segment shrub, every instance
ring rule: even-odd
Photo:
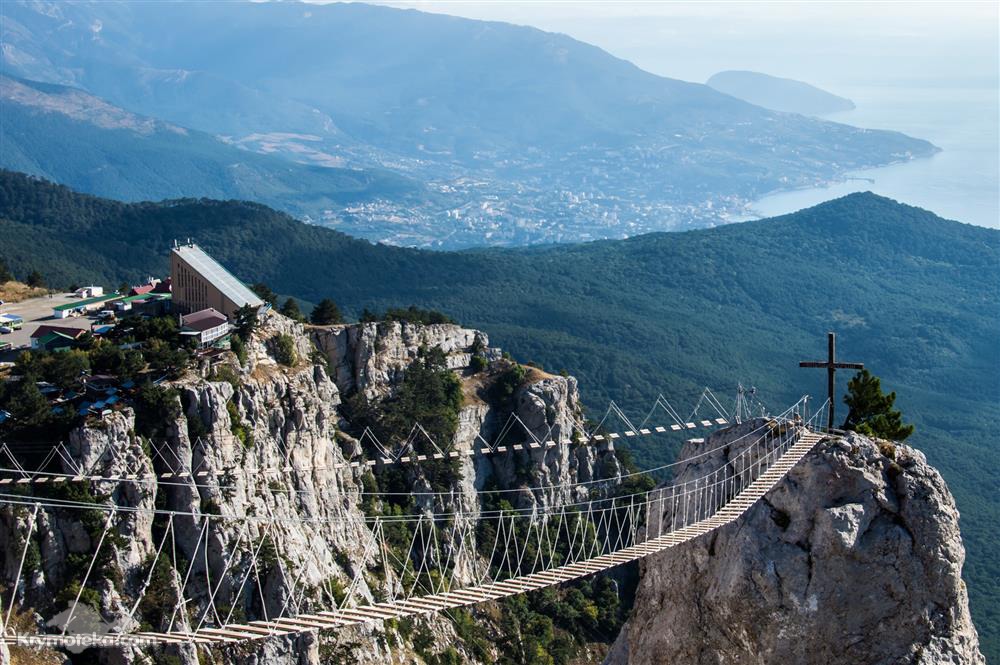
[[[880,442],[878,445],[880,453],[885,457],[891,460],[895,460],[896,456],[896,448],[894,444],[890,442],[886,441],[884,442]]]
[[[493,396],[495,400],[501,403],[507,403],[512,399],[515,391],[523,384],[528,371],[522,366],[516,363],[512,363],[498,378],[493,388]]]
[[[480,355],[475,355],[471,357],[470,366],[470,370],[474,373],[478,373],[483,371],[487,368],[489,364],[488,360],[484,357]]]
[[[163,630],[175,606],[177,598],[174,586],[173,571],[170,561],[166,553],[162,553],[154,559],[155,555],[150,554],[146,559],[143,565],[144,570],[153,569],[149,585],[139,605],[139,611],[143,624],[147,625],[147,630]]]
[[[490,662],[490,639],[488,633],[482,625],[476,622],[472,615],[466,610],[459,608],[451,612],[451,617],[457,635],[477,659],[482,662]]]
[[[227,382],[235,389],[241,385],[241,380],[239,375],[233,367],[229,365],[217,365],[210,376],[210,381],[221,382]]]
[[[339,607],[346,597],[346,589],[342,581],[338,578],[329,578],[326,585],[335,603]]]
[[[254,440],[251,432],[244,424],[234,403],[231,401],[227,403],[227,410],[231,421],[230,430],[240,442],[244,449],[250,449],[254,447]]]
[[[295,349],[294,339],[289,334],[279,334],[274,341],[274,356],[277,361],[282,364],[290,367],[295,365],[297,361],[297,357]]]
[[[426,661],[432,656],[430,649],[435,643],[434,636],[426,625],[421,625],[414,631],[413,638],[413,645],[414,651]]]
[[[57,594],[56,599],[57,606],[62,605],[70,608],[79,593],[79,602],[90,607],[95,611],[100,612],[101,609],[99,592],[92,588],[86,587],[81,591],[79,582],[74,580],[67,585]]]
[[[247,362],[247,352],[245,344],[241,337],[237,335],[233,335],[230,339],[230,350],[236,355],[241,367],[245,366]]]

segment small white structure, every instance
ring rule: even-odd
[[[96,286],[92,285],[79,288],[74,292],[75,296],[79,298],[91,298],[105,295],[104,294],[104,290],[102,286]]]
[[[211,307],[181,317],[181,334],[196,337],[200,346],[208,346],[230,332],[231,326],[226,316]]]

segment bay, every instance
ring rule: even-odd
[[[990,228],[1000,228],[1000,92],[996,87],[870,86],[837,90],[854,100],[857,109],[826,115],[826,119],[866,128],[895,130],[930,141],[943,150],[932,157],[849,173],[849,179],[826,187],[777,193],[763,197],[751,205],[752,217],[767,217],[789,213],[856,191],[868,191],[929,210],[943,217]]]

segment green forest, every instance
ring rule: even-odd
[[[798,361],[825,358],[825,332],[836,330],[842,359],[863,362],[897,398],[895,406],[917,430],[908,440],[940,468],[958,501],[968,556],[965,569],[973,612],[988,658],[1000,658],[1000,563],[995,555],[1000,503],[995,495],[993,422],[1000,414],[1000,344],[1000,232],[940,219],[931,213],[870,194],[855,194],[790,215],[699,231],[641,236],[627,240],[512,250],[431,252],[376,245],[299,221],[255,203],[199,200],[125,204],[84,195],[16,173],[0,174],[0,256],[18,278],[36,270],[53,286],[95,282],[111,285],[166,273],[171,241],[191,237],[247,283],[264,282],[283,297],[298,297],[305,311],[324,298],[333,298],[347,319],[409,305],[441,311],[462,324],[485,330],[491,341],[520,360],[577,376],[591,417],[600,418],[610,398],[640,420],[661,392],[681,411],[691,408],[705,385],[731,401],[737,382],[756,386],[763,402],[777,410],[805,393],[822,396],[826,377],[821,371],[798,368]],[[633,448],[638,466],[649,466],[670,457],[673,447],[661,442]],[[842,395],[851,373],[840,372]],[[841,401],[837,414],[845,418],[848,408]]]

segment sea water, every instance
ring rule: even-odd
[[[856,191],[868,191],[929,210],[942,217],[993,228],[1000,228],[1000,92],[996,87],[880,86],[837,90],[855,102],[857,109],[826,115],[825,119],[866,128],[894,130],[929,141],[943,150],[933,156],[881,168],[858,171],[848,174],[852,179],[826,187],[773,194],[754,202],[751,207],[755,216],[768,217],[792,212]]]

